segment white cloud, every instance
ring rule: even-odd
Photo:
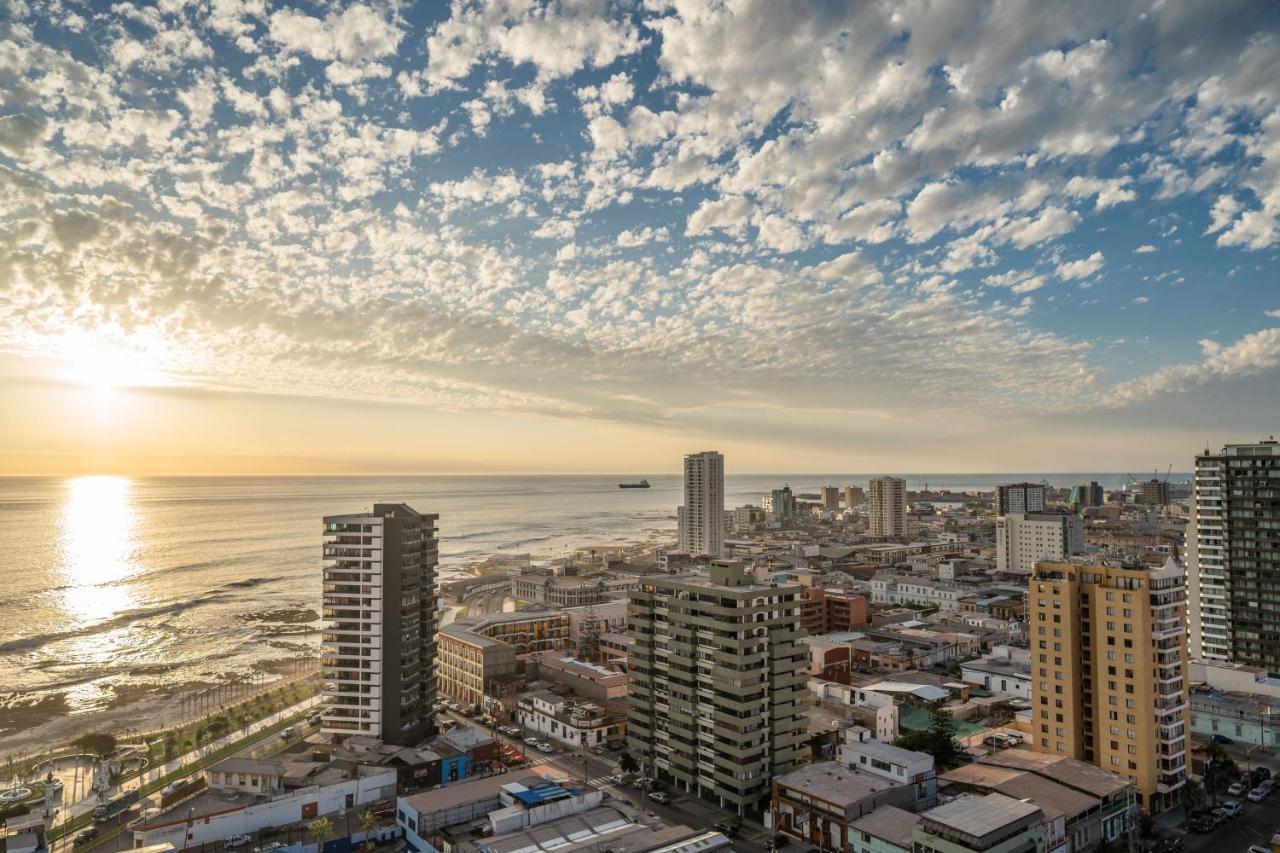
[[[1208,339],[1200,341],[1202,361],[1198,363],[1167,366],[1146,376],[1120,383],[1105,394],[1103,400],[1112,405],[1125,405],[1143,401],[1159,394],[1186,390],[1212,381],[1254,375],[1280,367],[1280,328],[1270,328],[1246,335],[1232,344],[1224,346]]]
[[[1131,300],[1131,303],[1137,305],[1142,305],[1146,304],[1150,301],[1149,297],[1143,296],[1139,296]]]
[[[269,24],[270,38],[288,51],[306,53],[319,60],[341,59],[349,64],[394,55],[403,36],[402,30],[386,13],[364,4],[356,3],[348,7],[340,13],[334,12],[321,19],[287,8],[271,13]]]
[[[1144,244],[1137,247],[1134,251],[1135,254],[1144,254],[1155,253],[1157,250],[1155,246],[1150,244]]]
[[[1100,251],[1095,251],[1089,257],[1059,264],[1055,270],[1056,274],[1064,280],[1074,280],[1086,278],[1096,273],[1104,264],[1104,254]]]
[[[666,242],[669,238],[669,233],[666,227],[653,228],[648,226],[635,230],[624,230],[618,234],[615,242],[621,248],[633,248],[653,242]]]

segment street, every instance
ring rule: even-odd
[[[649,800],[646,794],[634,786],[613,784],[608,777],[620,773],[618,751],[599,756],[559,745],[553,754],[544,754],[524,744],[522,738],[507,736],[471,718],[446,710],[438,713],[438,718],[448,718],[495,737],[500,744],[510,743],[526,753],[533,761],[548,763],[563,771],[570,780],[586,783],[630,804],[638,810],[654,814],[669,824],[686,826],[697,829],[709,829],[718,822],[732,819],[734,814],[711,803],[681,792],[668,790],[672,800],[665,805]],[[765,853],[773,834],[756,822],[744,822],[733,838],[732,849],[749,853]],[[506,721],[510,725],[519,725],[514,721]]]

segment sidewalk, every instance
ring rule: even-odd
[[[321,702],[318,694],[303,701],[201,746],[195,750],[174,758],[162,765],[155,766],[111,789],[101,798],[91,793],[75,803],[63,805],[58,816],[59,824],[89,812],[98,803],[110,800],[130,791],[136,790],[153,781],[181,770],[184,766],[287,718],[301,713]]]

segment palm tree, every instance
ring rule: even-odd
[[[379,819],[375,816],[371,810],[366,810],[360,816],[360,828],[365,836],[365,844],[367,850],[372,850],[375,845],[372,834],[378,827],[380,823]]]
[[[333,837],[334,833],[334,828],[328,817],[320,817],[308,824],[307,827],[311,832],[319,848],[322,850],[326,841]]]

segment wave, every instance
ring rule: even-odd
[[[215,594],[212,598],[207,596],[197,600],[185,600],[148,608],[137,608],[123,612],[102,621],[73,630],[20,637],[0,644],[0,655],[29,651],[68,640],[102,634],[120,628],[129,627],[140,621],[159,617],[176,615],[226,598]],[[145,627],[174,631],[174,627],[164,622],[158,622]]]

